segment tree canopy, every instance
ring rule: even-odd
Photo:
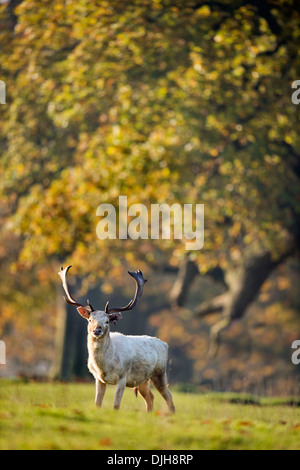
[[[9,227],[22,241],[19,263],[27,267],[54,257],[64,258],[72,252],[72,262],[87,273],[94,266],[107,269],[120,266],[120,257],[132,264],[133,254],[148,263],[156,263],[164,252],[175,266],[185,253],[183,241],[100,241],[96,235],[96,207],[105,201],[116,205],[119,194],[128,195],[128,203],[203,203],[205,207],[205,248],[192,254],[203,271],[217,264],[226,265],[229,259],[238,259],[246,247],[257,245],[271,251],[275,256],[293,245],[299,218],[299,134],[297,130],[299,110],[291,101],[291,84],[298,76],[299,15],[294,2],[289,0],[212,2],[158,0],[130,1],[121,5],[116,1],[102,2],[82,0],[77,2],[24,0],[14,10],[16,25],[12,29],[7,4],[1,5],[1,16],[6,27],[1,32],[2,53],[1,76],[7,83],[7,105],[2,106],[1,135],[1,194]]]
[[[213,333],[243,313],[273,268],[299,248],[300,220],[299,178],[300,174],[299,141],[299,106],[292,102],[292,83],[300,77],[298,53],[300,32],[298,6],[294,0],[220,0],[216,1],[138,0],[119,1],[10,0],[0,3],[1,80],[6,83],[6,105],[1,104],[0,137],[0,237],[1,335],[13,330],[14,344],[20,345],[22,358],[27,362],[51,349],[56,319],[48,313],[62,308],[55,306],[55,287],[58,283],[57,272],[60,264],[73,264],[75,273],[89,280],[107,277],[101,288],[111,291],[110,279],[120,283],[126,267],[144,270],[166,266],[180,273],[172,289],[167,282],[161,294],[170,291],[179,305],[185,304],[191,279],[199,272],[213,272],[228,286],[228,292],[193,285],[191,297],[199,295],[200,306],[194,310],[199,316],[222,311],[222,318]],[[151,204],[205,204],[205,236],[203,249],[187,252],[184,240],[100,240],[97,236],[97,207],[105,202],[117,207],[119,195],[127,196],[128,204],[142,203],[149,209]],[[184,326],[168,306],[148,320],[163,336],[196,360],[196,369],[202,373],[207,332],[195,333],[199,318]],[[281,303],[275,299],[276,286],[269,292],[266,283],[262,295],[273,296],[275,304],[258,312],[259,321],[275,319],[279,325],[286,325],[287,337],[297,330],[291,320],[297,301],[281,314]],[[265,342],[276,343],[274,332],[264,331]],[[153,281],[153,288],[157,293],[160,281]],[[280,285],[289,286],[281,273]],[[207,318],[209,326],[216,320]]]

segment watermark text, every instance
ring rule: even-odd
[[[204,204],[185,204],[173,203],[171,206],[165,203],[159,204],[151,204],[150,213],[145,205],[140,203],[133,204],[128,207],[127,202],[127,196],[119,196],[118,206],[117,210],[112,204],[104,203],[97,206],[96,215],[102,218],[97,224],[96,231],[98,238],[102,240],[109,239],[125,239],[130,238],[134,240],[141,239],[173,239],[186,240],[185,245],[186,250],[198,250],[202,248],[204,243]]]
[[[300,80],[295,80],[294,82],[293,80],[292,86],[291,84],[292,89],[297,89],[292,93],[291,98],[292,102],[294,105],[298,105],[300,102]]]
[[[295,350],[292,354],[291,359],[293,364],[296,365],[300,364],[300,340],[294,340],[291,346],[292,349],[296,349]]]
[[[0,80],[0,104],[6,104],[6,86],[4,81]]]
[[[0,365],[5,365],[6,363],[6,349],[5,342],[0,340]]]

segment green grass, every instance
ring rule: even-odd
[[[290,399],[264,399],[234,394],[197,394],[172,391],[177,411],[176,415],[169,415],[164,401],[155,390],[154,413],[145,414],[143,399],[135,397],[132,390],[126,388],[120,411],[114,411],[112,407],[114,387],[107,387],[103,408],[99,409],[94,407],[94,384],[25,383],[18,381],[14,382],[2,379],[0,383],[0,449],[58,449],[165,450],[220,449],[300,449],[300,409],[296,400],[292,407]]]

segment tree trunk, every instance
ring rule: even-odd
[[[275,268],[285,260],[289,253],[285,254],[276,260],[272,260],[270,252],[268,252],[260,255],[250,257],[244,263],[237,267],[228,270],[225,275],[226,284],[228,285],[228,291],[206,302],[201,303],[196,309],[195,315],[201,317],[211,313],[221,313],[232,320],[241,318],[249,304],[254,300],[264,282]]]
[[[54,358],[49,373],[49,378],[53,380],[55,379],[64,380],[70,380],[75,377],[87,377],[89,373],[87,369],[87,329],[86,320],[80,316],[72,305],[65,303],[60,284],[57,290],[57,317],[56,334],[54,348]]]
[[[292,253],[288,251],[276,260],[272,260],[271,254],[269,252],[250,257],[241,265],[226,272],[225,280],[228,286],[228,291],[221,295],[201,304],[196,310],[196,316],[201,317],[211,313],[221,313],[221,318],[211,329],[210,339],[211,341],[209,354],[214,356],[217,352],[220,340],[220,333],[226,328],[230,326],[233,321],[241,318],[245,313],[247,308],[254,300],[264,282],[275,268],[285,260]]]
[[[190,288],[195,277],[199,272],[195,262],[191,260],[187,257],[184,264],[180,267],[177,278],[170,293],[170,301],[173,305],[174,303],[178,306],[184,306]]]
[[[51,380],[60,379],[61,377],[61,373],[63,357],[64,345],[65,334],[66,324],[66,305],[63,298],[61,290],[61,286],[57,284],[56,293],[56,331],[54,345],[54,351],[52,363],[49,371],[48,375]]]

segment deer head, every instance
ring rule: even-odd
[[[131,277],[133,277],[136,283],[136,289],[134,297],[125,307],[109,307],[109,302],[106,303],[104,310],[95,310],[87,299],[87,305],[83,305],[74,300],[69,291],[66,278],[68,271],[71,267],[70,265],[63,270],[63,266],[58,274],[61,278],[64,290],[66,294],[65,301],[77,307],[79,314],[89,321],[89,331],[93,336],[98,338],[103,336],[109,329],[109,323],[115,323],[122,317],[121,312],[133,309],[142,295],[144,285],[147,281],[140,270],[133,272],[128,272]]]

